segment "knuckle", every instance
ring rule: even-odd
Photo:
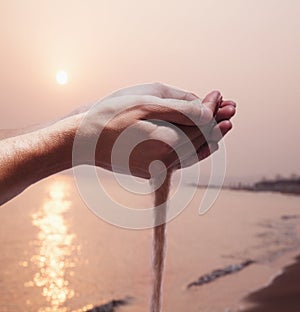
[[[154,82],[153,85],[156,89],[161,90],[162,90],[166,87],[165,86],[163,83],[159,82]]]
[[[162,97],[165,95],[167,87],[166,85],[160,82],[154,82],[153,84],[153,88],[157,93],[158,91],[159,96],[163,96]]]

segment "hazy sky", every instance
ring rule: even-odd
[[[138,83],[159,81],[190,90],[202,96],[213,89],[219,89],[225,96],[238,101],[238,113],[234,120],[234,130],[226,139],[228,158],[228,175],[235,177],[267,176],[272,177],[277,173],[288,175],[294,172],[300,174],[299,159],[300,146],[299,141],[300,132],[298,124],[300,113],[300,0],[217,0],[173,0],[65,1],[0,0],[0,95],[1,103],[0,128],[17,127],[47,120],[68,112],[76,107],[94,101],[117,88]],[[70,75],[69,85],[59,86],[55,80],[55,72],[63,67]]]

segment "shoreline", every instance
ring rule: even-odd
[[[235,191],[240,192],[240,191],[244,192],[257,193],[266,193],[279,194],[293,196],[297,197],[300,196],[300,192],[297,191],[297,192],[281,190],[269,189],[259,189],[252,187],[246,187],[227,186],[225,185],[221,187],[224,190]],[[219,186],[211,185],[204,185],[190,184],[186,184],[190,186],[195,186],[198,188],[203,189],[210,188],[214,189],[215,188],[220,188]]]
[[[237,191],[260,192],[265,192],[278,193],[290,195],[294,195],[299,196],[300,194],[300,178],[290,178],[292,179],[280,178],[282,179],[270,180],[262,180],[257,182],[253,184],[247,184],[239,183],[235,185],[223,185],[222,188],[225,189]],[[199,185],[194,183],[190,186],[195,186],[199,188],[220,188],[220,185],[210,185],[210,186],[203,184]]]
[[[236,310],[239,312],[281,312],[283,311],[296,312],[300,311],[300,287],[298,287],[300,279],[300,250],[298,250],[287,254],[280,258],[277,265],[278,269],[277,273],[270,277],[270,280],[264,285],[247,293],[238,304],[239,308]]]

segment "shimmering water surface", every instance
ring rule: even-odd
[[[152,280],[151,267],[151,250],[152,230],[139,231],[125,230],[105,223],[86,208],[78,193],[71,176],[57,175],[33,186],[17,198],[0,208],[1,227],[0,232],[0,311],[37,311],[41,312],[54,311],[83,311],[94,306],[98,306],[111,300],[131,297],[130,303],[126,306],[118,308],[118,311],[147,311]],[[202,217],[197,214],[198,203],[204,191],[200,190],[191,204],[173,221],[168,224],[168,238],[164,293],[164,311],[187,311],[224,312],[228,307],[233,311],[238,311],[241,299],[249,292],[267,283],[288,260],[289,254],[299,251],[300,241],[299,221],[300,213],[299,197],[265,193],[260,194],[223,190],[212,210]],[[246,259],[255,259],[257,263],[234,275],[228,276],[199,288],[187,289],[186,286],[200,276],[215,269],[239,262]],[[151,198],[133,198],[117,190],[115,184],[107,176],[106,187],[128,204],[133,202],[137,205],[146,204]],[[99,204],[110,209],[110,200],[104,198]]]
[[[77,246],[74,233],[70,231],[69,227],[65,219],[64,214],[70,209],[71,203],[68,192],[68,184],[61,181],[56,181],[49,183],[48,192],[48,198],[40,208],[39,210],[31,215],[32,219],[32,223],[39,231],[37,237],[33,242],[36,252],[30,259],[32,267],[36,267],[37,271],[34,275],[32,280],[24,285],[28,287],[36,286],[41,288],[41,295],[45,297],[50,306],[38,309],[40,312],[49,311],[66,311],[66,308],[63,308],[66,301],[74,296],[74,291],[68,279],[68,275],[74,274],[73,268],[77,265],[72,255]]]

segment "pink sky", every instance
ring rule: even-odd
[[[300,113],[300,2],[296,0],[279,1],[275,0],[229,0],[225,1],[209,0],[184,0],[148,1],[138,0],[116,1],[16,1],[0,1],[0,69],[1,107],[0,128],[18,127],[47,120],[68,112],[78,106],[94,101],[115,89],[138,83],[159,81],[190,90],[202,96],[212,89],[219,89],[225,97],[235,99],[238,103],[238,113],[234,120],[234,130],[226,139],[228,159],[228,175],[234,177],[266,176],[273,177],[277,173],[287,176],[294,172],[300,174],[298,155],[300,151],[298,121]],[[70,74],[70,83],[65,86],[56,85],[55,72],[62,67]]]

